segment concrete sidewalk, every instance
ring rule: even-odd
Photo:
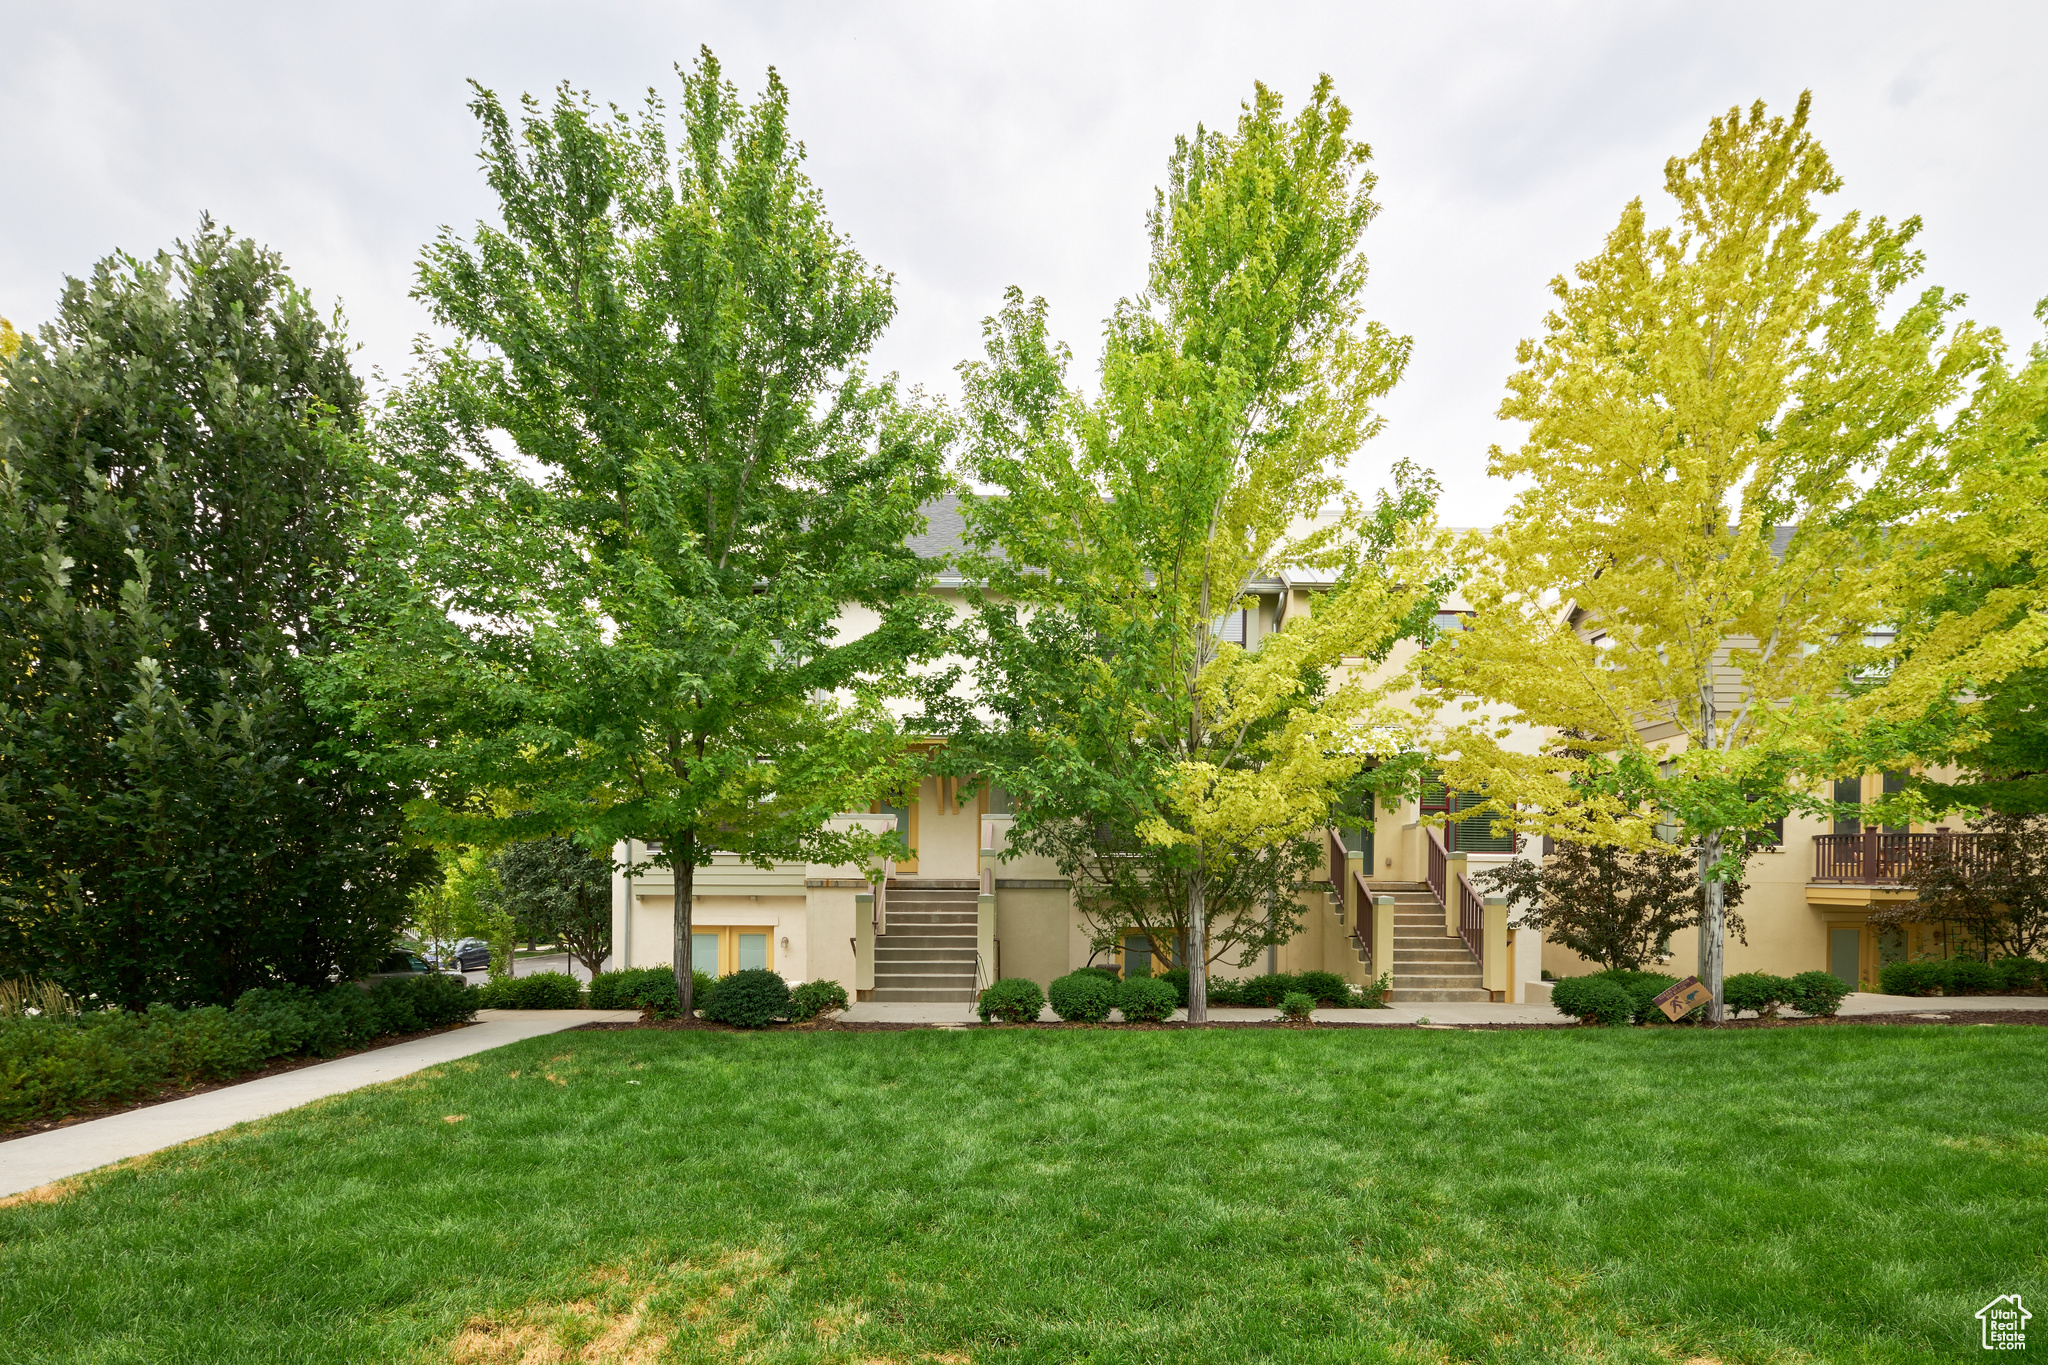
[[[631,1022],[640,1016],[635,1010],[484,1010],[475,1025],[196,1095],[0,1143],[0,1198],[109,1164],[153,1152],[330,1096],[403,1077],[423,1069],[528,1038],[554,1033],[588,1022]]]
[[[1382,1009],[1318,1009],[1313,1017],[1320,1022],[1387,1026],[1409,1024],[1554,1024],[1568,1021],[1550,1004],[1465,1003],[1439,1002],[1392,1006]],[[1881,1014],[1949,1014],[1981,1011],[2048,1008],[2048,996],[1899,997],[1859,992],[1846,997],[1839,1012],[1845,1017]],[[973,1006],[966,1004],[920,1004],[860,1002],[850,1007],[841,1017],[852,1022],[956,1025],[980,1022]],[[1211,1007],[1211,1022],[1267,1022],[1278,1018],[1278,1010]],[[1058,1022],[1049,1005],[1041,1013],[1041,1022]],[[1185,1020],[1185,1011],[1176,1011],[1175,1020]]]

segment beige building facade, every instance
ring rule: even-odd
[[[929,776],[904,807],[843,814],[839,821],[897,830],[915,856],[883,869],[791,863],[758,869],[723,853],[696,871],[691,961],[716,976],[745,967],[771,967],[789,980],[835,979],[860,998],[882,1001],[961,1001],[1000,976],[1028,976],[1043,985],[1075,968],[1116,959],[1096,946],[1069,882],[1043,857],[1007,857],[1011,821],[1001,793]],[[1396,1001],[1548,999],[1543,979],[1597,971],[1594,964],[1512,923],[1505,904],[1474,891],[1473,878],[1520,853],[1481,819],[1457,820],[1458,795],[1431,788],[1382,803],[1369,830],[1329,831],[1327,868],[1297,892],[1303,929],[1295,938],[1248,967],[1211,966],[1222,977],[1324,969],[1361,985],[1387,975]],[[1886,960],[1945,953],[1938,926],[1880,933],[1867,922],[1873,907],[1911,894],[1897,884],[1910,837],[1935,831],[1847,832],[1797,818],[1787,821],[1780,846],[1751,856],[1741,908],[1749,940],[1726,945],[1728,972],[1830,970],[1866,988]],[[666,868],[613,876],[613,965],[657,966],[674,960],[674,880]],[[1311,576],[1282,576],[1253,585],[1251,604],[1223,620],[1224,635],[1250,648],[1312,605],[1329,583]],[[928,509],[929,531],[912,544],[933,558],[959,548],[958,505],[949,500]],[[1689,930],[1673,938],[1668,969],[1684,976],[1696,959]],[[932,590],[964,613],[961,580],[946,573]],[[620,867],[646,863],[649,848],[623,843],[614,852]],[[1416,646],[1404,643],[1382,667],[1389,677],[1407,668]],[[849,611],[840,628],[854,636],[873,625],[865,613]],[[1510,742],[1534,748],[1542,736],[1527,730]],[[1874,800],[1884,779],[1873,774],[1863,786]]]

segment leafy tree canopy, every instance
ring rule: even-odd
[[[659,843],[655,861],[677,871],[676,977],[686,1009],[692,870],[720,848],[754,860],[879,858],[881,842],[831,819],[905,783],[914,761],[887,703],[907,686],[906,664],[938,651],[940,605],[922,589],[932,571],[905,546],[923,503],[942,491],[946,420],[860,368],[893,311],[889,280],[831,227],[788,127],[788,92],[771,70],[763,99],[746,106],[708,53],[682,79],[681,139],[672,149],[663,103],[651,94],[639,115],[602,110],[563,87],[547,110],[528,97],[517,119],[480,87],[471,106],[484,129],[483,163],[502,215],[464,241],[447,232],[424,253],[417,292],[458,340],[431,355],[380,430],[386,487],[360,558],[380,594],[363,639],[331,677],[389,770],[430,786],[414,818],[438,840],[492,844],[565,832],[597,851],[629,836]],[[491,793],[516,793],[517,813],[499,813]],[[848,608],[866,627],[841,629]]]
[[[1381,426],[1370,404],[1400,377],[1410,343],[1362,317],[1363,233],[1375,212],[1368,148],[1350,135],[1351,115],[1325,77],[1292,119],[1263,85],[1229,132],[1202,130],[1178,141],[1152,217],[1149,286],[1108,320],[1097,400],[1082,397],[1065,378],[1070,356],[1048,340],[1043,304],[1015,292],[987,327],[987,359],[964,366],[969,474],[1004,495],[969,500],[972,655],[981,710],[959,715],[947,761],[995,777],[1019,796],[1018,847],[1045,847],[1074,869],[1103,865],[1073,828],[1098,827],[1132,876],[1097,881],[1106,905],[1134,909],[1147,886],[1181,900],[1152,921],[1186,944],[1192,1018],[1205,1018],[1211,891],[1225,894],[1223,948],[1252,951],[1303,846],[1371,756],[1403,750],[1402,714],[1350,664],[1382,657],[1397,637],[1425,626],[1434,604],[1427,521],[1433,487],[1417,473],[1371,514],[1343,495],[1343,460]],[[1307,591],[1293,592],[1286,626],[1251,652],[1221,638],[1218,621],[1281,572],[1336,585],[1306,610]]]
[[[429,860],[403,843],[403,786],[364,771],[349,755],[344,734],[301,694],[300,671],[334,646],[328,618],[347,598],[347,506],[362,474],[355,444],[364,400],[337,326],[321,317],[275,256],[204,221],[192,240],[148,260],[116,255],[65,288],[56,321],[22,344],[0,391],[0,856],[0,969],[53,976],[74,993],[127,1003],[228,1001],[250,987],[285,981],[316,985],[374,968],[405,916],[407,890]]]

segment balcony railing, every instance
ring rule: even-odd
[[[1984,855],[1983,835],[1942,831],[1930,833],[1897,833],[1873,829],[1851,835],[1815,835],[1813,882],[1884,886],[1899,885],[1912,864],[1949,856],[1967,863]]]

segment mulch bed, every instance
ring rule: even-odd
[[[471,1026],[465,1022],[414,1033],[387,1035],[367,1045],[328,1057],[310,1056],[276,1059],[263,1067],[227,1078],[184,1087],[171,1085],[125,1100],[72,1112],[60,1118],[34,1119],[0,1127],[0,1143],[129,1111],[146,1108],[349,1057]]]
[[[1549,1022],[1371,1023],[1347,1021],[1318,1021],[1308,1025],[1277,1020],[1215,1020],[1201,1025],[1180,1021],[1132,1024],[1106,1023],[1093,1025],[1041,1022],[1026,1024],[851,1021],[823,1019],[800,1025],[776,1024],[765,1030],[748,1030],[704,1020],[643,1020],[636,1022],[592,1022],[567,1031],[622,1031],[633,1030],[746,1032],[893,1032],[925,1029],[1030,1030],[1056,1031],[1097,1028],[1119,1031],[1218,1030],[1249,1029],[1533,1031],[1598,1028],[1568,1020]],[[2048,1027],[2048,1010],[1940,1011],[1937,1006],[1923,1011],[1850,1016],[1837,1018],[1743,1019],[1724,1023],[1723,1029],[1776,1029],[1806,1027],[1850,1027],[1864,1025],[1954,1025],[2003,1024]],[[1698,1025],[1659,1024],[1648,1027],[1693,1029]]]

